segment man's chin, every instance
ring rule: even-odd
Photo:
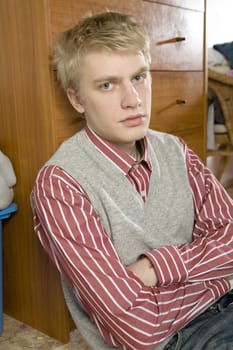
[[[132,137],[132,141],[136,141],[141,139],[145,137],[147,133],[148,127],[143,127],[138,128],[133,129],[135,130],[130,130],[130,134],[131,134],[130,136]]]

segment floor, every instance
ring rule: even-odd
[[[85,343],[82,339],[80,335],[77,330],[71,332],[70,337],[70,342],[65,345],[58,341],[34,329],[29,326],[14,319],[4,314],[3,323],[3,332],[0,338],[0,350],[25,350],[29,349],[46,350],[91,350]]]

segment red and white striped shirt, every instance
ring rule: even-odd
[[[193,233],[193,241],[179,246],[168,246],[152,250],[145,254],[154,266],[158,279],[158,286],[148,287],[122,264],[109,236],[105,231],[84,189],[64,170],[55,166],[48,166],[40,171],[33,189],[34,205],[34,228],[45,250],[76,292],[83,306],[106,340],[110,345],[125,349],[154,349],[158,344],[199,314],[215,300],[225,293],[230,287],[229,279],[233,274],[233,202],[212,174],[192,151],[184,144],[188,177],[193,195],[195,214]],[[140,162],[136,162],[133,158],[102,139],[86,127],[86,132],[98,151],[115,164],[135,187],[145,201],[148,193],[151,168],[148,156],[147,137],[140,141],[143,154]]]

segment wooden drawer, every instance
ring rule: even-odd
[[[153,6],[148,14],[148,23],[147,27],[151,38],[152,69],[156,70],[171,71],[185,71],[183,70],[202,71],[204,68],[203,54],[204,40],[204,16],[202,12],[192,11],[175,7],[156,4],[153,4]]]
[[[203,122],[205,119],[204,115],[205,109],[203,95],[203,76],[201,72],[155,72],[151,74],[153,78],[152,93],[152,114],[150,126],[153,129],[160,131],[164,131],[182,137],[188,144],[200,157],[204,159],[203,141],[205,138],[205,126]]]
[[[87,14],[87,10],[92,13],[103,11],[107,9],[131,14],[144,24],[151,39],[152,70],[179,71],[190,70],[199,71],[203,70],[204,20],[204,16],[203,12],[193,11],[177,7],[164,5],[159,3],[141,0],[87,0],[83,2],[75,0],[50,0],[51,4],[51,18],[52,36],[73,26],[78,22],[79,18]]]

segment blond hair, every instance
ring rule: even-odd
[[[115,12],[106,12],[88,17],[83,19],[74,27],[60,34],[54,42],[53,51],[53,62],[57,75],[59,81],[64,90],[71,88],[78,91],[81,68],[82,63],[82,59],[88,52],[95,51],[124,52],[137,53],[142,52],[149,66],[150,60],[150,50],[149,39],[143,27],[131,16]]]

